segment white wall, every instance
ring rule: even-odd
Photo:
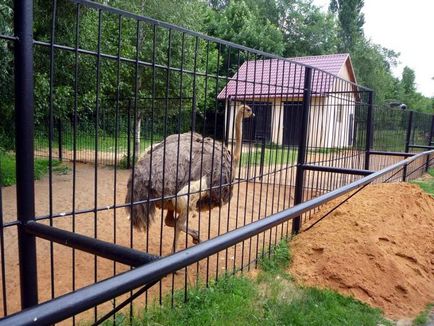
[[[312,97],[309,118],[308,143],[311,147],[331,148],[336,147],[346,147],[353,144],[349,144],[350,115],[353,115],[353,122],[352,128],[354,133],[355,96],[351,93],[339,93],[333,94],[333,90],[340,91],[351,91],[351,85],[338,80],[332,89],[332,94],[326,98],[322,97]],[[301,98],[287,99],[288,98],[266,99],[261,98],[256,100],[257,102],[272,102],[271,136],[272,142],[281,145],[283,141],[284,102],[297,101],[301,101]],[[229,141],[233,140],[235,130],[233,126],[235,113],[235,107],[241,102],[230,102],[230,107],[226,101],[226,112],[225,117],[229,114],[229,130],[228,137]],[[254,99],[245,99],[248,101]]]

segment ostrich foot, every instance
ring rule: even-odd
[[[201,240],[200,240],[198,231],[194,230],[189,230],[188,234],[189,233],[191,235],[193,244],[197,244],[201,242]]]

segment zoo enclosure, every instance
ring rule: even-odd
[[[48,34],[32,35],[33,4],[16,1],[15,6],[15,35],[0,35],[2,44],[15,45],[15,90],[17,182],[16,193],[9,186],[0,189],[2,306],[4,318],[0,323],[52,323],[71,317],[74,324],[79,318],[99,320],[123,307],[136,297],[145,301],[171,294],[172,300],[176,300],[175,288],[187,289],[192,282],[189,278],[210,280],[222,274],[248,269],[280,239],[300,230],[302,222],[308,220],[320,204],[374,181],[393,181],[418,177],[432,162],[432,151],[414,155],[416,151],[432,149],[433,117],[410,111],[389,110],[374,107],[372,91],[323,71],[265,53],[189,31],[185,29],[87,1],[54,1],[50,3],[51,21]],[[247,84],[261,90],[258,100],[249,103],[256,110],[261,110],[256,104],[271,102],[275,117],[286,113],[271,99],[273,94],[280,94],[288,104],[296,101],[301,114],[289,114],[300,127],[297,144],[286,145],[266,142],[253,136],[242,144],[240,166],[233,182],[233,199],[223,208],[216,208],[213,213],[199,213],[197,224],[204,243],[164,258],[158,258],[170,254],[172,233],[163,228],[163,212],[158,219],[156,232],[137,233],[121,222],[124,206],[142,203],[122,203],[127,170],[121,170],[121,152],[130,145],[129,163],[134,171],[138,152],[134,140],[140,113],[144,116],[147,146],[152,146],[168,135],[194,130],[217,139],[212,147],[226,145],[233,154],[235,144],[223,130],[235,129],[225,114],[228,107],[234,110],[234,103],[248,101],[250,93],[225,103],[217,100],[219,93],[230,80],[240,87]],[[265,60],[275,60],[277,69],[295,72],[266,83],[260,78],[240,79],[236,72],[245,61],[269,75],[263,68]],[[42,138],[48,146],[49,174],[45,181],[45,197],[34,189],[42,184],[33,180],[33,159],[39,152],[35,141]],[[53,173],[54,159],[68,159],[55,155],[59,145],[70,146],[70,180]],[[89,166],[78,163],[81,130],[92,136]],[[110,133],[112,137],[113,166],[109,171],[99,153],[104,143],[101,136]],[[56,141],[56,125],[60,120],[72,136],[69,142]],[[39,92],[41,84],[32,85],[34,72],[48,76],[48,93]],[[63,107],[57,98],[70,85],[71,107]],[[335,139],[339,146],[327,147],[316,145],[326,134]],[[21,295],[15,294],[12,285],[18,273],[17,262],[19,267]],[[160,279],[184,267],[186,274]],[[90,279],[80,279],[83,269],[92,269]],[[17,298],[23,308],[35,307],[20,314],[11,315],[19,310]],[[33,91],[38,102],[43,104],[38,111],[34,111]],[[66,264],[70,282],[62,282],[65,272],[61,264]],[[68,38],[60,32],[64,27],[75,32]],[[110,188],[111,198],[99,197],[105,188]],[[115,299],[122,294],[146,284],[144,288]],[[251,131],[253,120],[248,120],[244,128]],[[330,96],[331,100],[318,102],[318,97]],[[122,137],[131,138],[121,149]],[[90,314],[74,316],[92,307]],[[317,115],[308,114],[311,107],[316,107]],[[277,123],[276,132],[282,132],[283,126]],[[112,300],[109,305],[96,306],[107,300]],[[70,189],[66,196],[58,196],[65,189]],[[54,299],[39,307],[36,303]],[[184,247],[191,246],[186,236]],[[126,242],[121,236],[122,231],[127,234]],[[81,28],[95,27],[83,33]],[[399,161],[406,156],[413,156],[406,161]],[[81,198],[82,191],[91,198]],[[386,170],[371,173],[386,166]],[[19,262],[13,259],[19,252]],[[137,268],[128,273],[129,266]]]

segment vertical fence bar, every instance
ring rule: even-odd
[[[428,141],[427,144],[428,146],[432,146],[434,133],[434,114],[432,117],[430,133],[428,137]],[[425,171],[428,171],[430,164],[430,155],[427,155]]]
[[[373,91],[369,91],[368,94],[368,110],[367,114],[366,133],[365,155],[365,163],[364,167],[366,171],[370,169],[370,151],[372,147],[373,143],[373,129],[372,125],[373,121]]]
[[[312,82],[312,68],[306,66],[305,70],[304,83],[303,100],[302,111],[303,109],[302,117],[301,132],[300,139],[298,147],[298,155],[296,173],[296,180],[294,200],[294,205],[300,204],[303,200],[304,174],[304,167],[306,156],[307,139],[309,116],[311,98]],[[300,231],[301,225],[301,216],[297,216],[293,221],[292,228],[292,234],[296,234]]]
[[[264,136],[261,141],[261,147],[260,164],[260,173],[259,171],[260,176],[259,180],[262,181],[264,170],[265,157],[266,145],[266,139]]]
[[[61,161],[63,160],[62,147],[62,122],[60,118],[58,120],[58,151],[59,151],[58,155],[59,161]]]
[[[413,111],[410,111],[409,114],[408,124],[407,128],[406,137],[405,149],[405,153],[407,153],[409,152],[409,148],[412,130],[413,120]],[[407,165],[404,165],[403,169],[403,173],[402,180],[404,182],[406,181],[407,169]]]
[[[127,121],[127,159],[127,169],[130,169],[131,167],[131,160],[130,162],[131,154],[131,111],[131,99],[128,99]]]
[[[33,1],[25,1],[15,0],[15,17],[14,22],[17,39],[15,51],[15,80],[16,142],[16,173],[17,213],[20,224],[18,228],[19,261],[20,269],[21,305],[23,309],[38,304],[36,246],[35,236],[26,233],[24,227],[27,222],[35,219],[34,186],[33,181],[34,177],[33,132],[34,134],[33,110]]]

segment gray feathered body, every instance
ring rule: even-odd
[[[232,196],[232,158],[230,153],[222,143],[210,138],[205,138],[196,133],[187,132],[187,133],[168,136],[164,141],[154,146],[143,155],[135,166],[134,177],[130,175],[127,188],[126,203],[141,201],[146,202],[132,206],[132,211],[130,204],[126,207],[135,228],[146,229],[152,221],[155,213],[155,208],[159,207],[165,209],[176,210],[171,200],[158,200],[147,203],[148,196],[150,200],[175,195],[191,181],[204,180],[211,190],[205,192],[197,203],[197,209],[208,210],[214,207],[221,206],[229,202]],[[202,185],[202,190],[207,189],[206,185]],[[131,186],[134,179],[134,187]]]

